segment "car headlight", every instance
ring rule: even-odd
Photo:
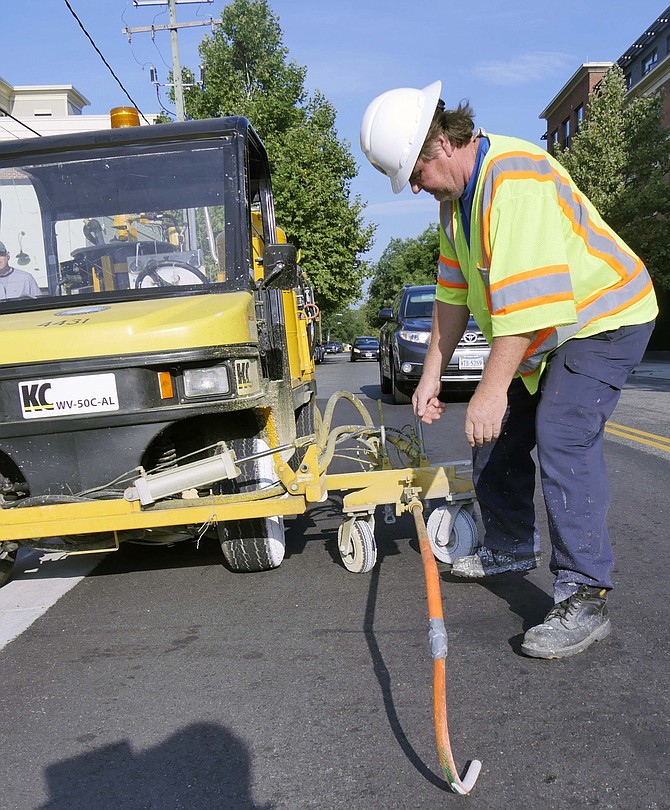
[[[422,330],[418,331],[412,330],[399,330],[398,335],[404,341],[422,344],[428,344],[430,340],[431,332]]]
[[[215,367],[184,369],[183,374],[184,392],[187,397],[199,397],[211,395],[229,394],[231,389],[229,374],[228,370],[226,366],[213,366]]]

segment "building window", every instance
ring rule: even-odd
[[[647,75],[656,65],[658,61],[658,54],[656,48],[643,60],[642,67],[642,71],[643,75]]]
[[[627,90],[630,90],[632,85],[633,81],[632,73],[630,73],[625,75],[625,82]]]
[[[565,148],[569,148],[570,144],[570,137],[571,131],[570,118],[568,117],[562,122],[561,127],[561,135],[560,139],[562,144]]]
[[[584,119],[584,105],[580,104],[575,111],[575,122],[576,120],[575,129],[575,133],[578,133],[580,129]]]

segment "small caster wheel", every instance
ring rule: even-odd
[[[479,544],[477,527],[474,518],[464,507],[444,504],[435,509],[431,514],[427,522],[427,531],[432,552],[439,561],[450,564],[459,558],[471,555]]]
[[[346,569],[354,573],[367,573],[373,569],[377,558],[377,552],[373,529],[367,521],[356,519],[351,524],[350,534],[348,540],[344,537],[346,522],[338,528],[338,547],[342,561]]]

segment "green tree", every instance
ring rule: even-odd
[[[325,312],[344,307],[359,297],[367,267],[360,257],[371,247],[374,227],[363,223],[365,204],[359,196],[352,196],[350,184],[358,171],[347,141],[339,141],[335,127],[335,110],[322,94],[316,92],[310,99],[304,88],[306,69],[290,59],[282,40],[282,29],[266,0],[232,0],[221,13],[221,25],[201,42],[200,53],[206,79],[204,91],[193,88],[185,93],[186,112],[192,119],[236,114],[248,118],[265,143],[273,175],[277,221],[302,253],[302,265],[314,286],[318,303]]]
[[[340,311],[330,313],[322,319],[322,331],[324,342],[330,336],[330,340],[339,340],[344,343],[352,343],[355,337],[362,335],[374,335],[378,334],[378,329],[370,326],[363,308],[347,308]]]
[[[370,323],[375,323],[378,310],[391,304],[397,292],[406,284],[418,285],[435,283],[439,256],[439,236],[437,224],[432,224],[416,238],[396,239],[391,240],[376,263],[372,267],[372,277],[365,306]]]
[[[615,64],[604,76],[597,91],[591,94],[585,119],[579,131],[572,139],[569,149],[556,148],[555,153],[580,188],[591,200],[603,217],[644,261],[658,287],[670,288],[670,184],[667,179],[670,168],[670,132],[662,124],[662,98],[658,96],[643,96],[627,99],[624,72]]]

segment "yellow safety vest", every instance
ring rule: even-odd
[[[569,338],[580,338],[629,325],[647,323],[656,317],[658,310],[651,279],[642,261],[602,219],[595,208],[574,184],[567,171],[543,149],[521,139],[487,134],[491,142],[475,184],[470,231],[470,248],[465,237],[458,203],[445,202],[440,205],[440,254],[436,299],[450,304],[468,306],[488,341],[501,336],[535,333],[535,337],[518,370],[531,394],[536,390],[549,353]]]

